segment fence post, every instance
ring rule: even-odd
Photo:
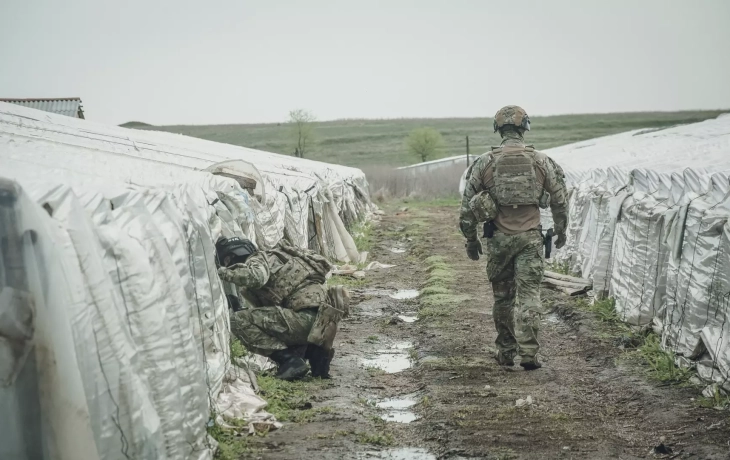
[[[467,169],[470,165],[470,152],[469,141],[469,137],[467,134],[466,139],[466,153],[467,165]]]

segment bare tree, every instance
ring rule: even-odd
[[[430,128],[419,128],[412,131],[406,141],[406,145],[410,153],[420,158],[421,162],[424,162],[434,157],[437,153],[439,148],[443,147],[443,139],[440,133],[434,129]]]
[[[304,109],[296,109],[289,112],[290,119],[289,121],[292,127],[293,136],[295,141],[295,156],[302,158],[304,157],[313,139],[313,128],[312,123],[317,120],[313,113]]]

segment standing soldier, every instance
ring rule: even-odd
[[[526,370],[534,370],[542,367],[537,357],[539,346],[537,335],[541,312],[540,289],[544,269],[543,244],[540,222],[540,208],[550,207],[554,221],[555,247],[560,249],[566,242],[567,214],[566,193],[563,170],[551,158],[524,143],[523,134],[530,129],[530,121],[525,111],[517,106],[506,106],[495,114],[494,129],[503,139],[501,145],[482,155],[470,167],[463,195],[460,216],[460,230],[466,238],[466,252],[470,259],[478,261],[482,248],[477,232],[478,223],[484,222],[487,257],[487,275],[492,285],[494,297],[493,317],[498,335],[496,340],[497,352],[496,359],[500,365],[513,366],[516,353],[521,357],[520,365]]]
[[[232,282],[241,289],[240,295],[253,307],[234,312],[231,317],[231,332],[252,352],[269,357],[278,364],[277,377],[284,380],[296,380],[305,376],[309,370],[304,359],[309,360],[313,377],[329,378],[329,366],[334,353],[332,346],[340,319],[348,313],[349,295],[343,286],[325,287],[326,277],[333,266],[324,258],[310,251],[282,244],[271,250],[259,251],[251,241],[237,238],[223,238],[215,245],[220,265],[218,273],[223,281]]]

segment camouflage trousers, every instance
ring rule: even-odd
[[[238,311],[231,316],[231,331],[234,336],[239,339],[248,350],[264,356],[269,356],[276,351],[285,349],[293,346],[306,345],[308,336],[317,315],[317,309],[313,308],[296,311],[279,307],[262,307]]]
[[[492,286],[494,297],[493,317],[498,335],[496,345],[501,354],[506,357],[513,357],[518,353],[524,359],[533,360],[539,349],[538,330],[542,310],[540,296],[540,288],[544,271],[543,244],[541,234],[534,230],[513,235],[508,235],[497,231],[492,238],[486,240],[487,274]]]

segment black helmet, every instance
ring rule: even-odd
[[[256,246],[249,240],[236,237],[219,239],[216,245],[217,256],[220,263],[225,263],[226,258],[230,257],[229,265],[245,262],[249,256],[257,252]]]

